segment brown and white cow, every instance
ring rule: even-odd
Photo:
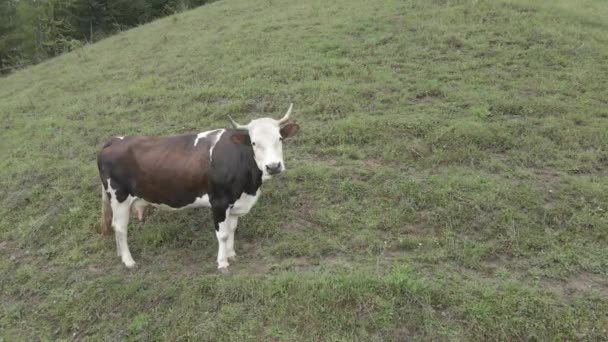
[[[127,244],[127,228],[132,208],[139,213],[140,219],[146,206],[150,205],[163,209],[177,210],[198,207],[211,207],[219,247],[217,259],[218,267],[222,273],[228,273],[228,259],[236,256],[234,249],[234,236],[239,217],[248,213],[256,202],[260,194],[260,187],[264,181],[285,170],[282,149],[282,141],[296,134],[299,129],[297,124],[288,122],[293,106],[292,104],[282,119],[262,118],[253,120],[247,125],[239,125],[231,119],[235,129],[218,129],[195,134],[166,137],[138,136],[117,137],[110,140],[98,154],[97,159],[102,186],[102,215],[100,231],[108,236],[114,228],[117,251],[123,262],[129,268],[135,265]]]

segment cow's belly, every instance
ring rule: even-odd
[[[242,216],[248,213],[257,201],[261,191],[258,190],[255,195],[251,195],[243,193],[240,197],[233,205],[230,210],[230,215],[235,216]]]
[[[142,198],[135,198],[132,205],[135,209],[139,210],[144,208],[149,205],[162,210],[170,210],[172,211],[186,209],[190,208],[211,207],[209,199],[209,196],[206,194],[197,198],[191,203],[181,207],[177,207],[177,208],[169,206],[165,204],[161,204],[149,202]]]
[[[163,204],[149,202],[142,198],[137,197],[133,198],[132,205],[133,209],[139,212],[143,212],[143,209],[149,205],[159,209],[173,211],[191,208],[211,207],[208,195],[205,194],[204,196],[196,198],[193,203],[180,207],[173,207]],[[242,216],[248,213],[256,203],[261,192],[258,190],[255,195],[251,195],[243,193],[237,201],[232,206],[230,210],[230,215],[237,216]]]

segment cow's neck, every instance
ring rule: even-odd
[[[264,181],[262,178],[263,172],[258,168],[252,149],[245,157],[246,161],[247,160],[249,172],[248,178],[245,187],[245,192],[251,195],[255,195],[257,191],[262,185]]]

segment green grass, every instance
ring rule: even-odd
[[[365,1],[225,0],[127,31],[90,46],[0,79],[0,340],[333,340],[604,340],[608,334],[608,99],[606,95],[608,80],[608,4],[604,1],[449,1]],[[288,172],[264,186],[262,198],[251,213],[239,222],[236,247],[241,259],[231,265],[234,275],[224,278],[215,270],[216,243],[209,211],[153,212],[144,223],[131,221],[129,241],[138,269],[128,271],[115,255],[114,240],[94,233],[100,207],[95,155],[108,136],[128,134],[175,134],[228,126],[227,114],[242,122],[261,116],[279,117],[294,101],[295,117],[303,130],[285,147]]]

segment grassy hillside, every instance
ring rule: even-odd
[[[195,10],[160,20],[4,78],[0,82],[0,340],[283,340],[601,340],[608,336],[608,21],[608,2],[598,0],[570,1],[409,0],[369,1],[224,0]],[[116,256],[114,240],[95,234],[100,204],[95,155],[108,136],[131,134],[175,134],[228,126],[227,113],[240,121],[283,114],[291,101],[302,132],[285,147],[288,172],[264,186],[258,206],[238,224],[236,247],[241,259],[231,265],[233,276],[223,277],[215,270],[217,244],[209,211],[153,212],[145,222],[131,222],[128,241],[139,268],[129,271]]]

